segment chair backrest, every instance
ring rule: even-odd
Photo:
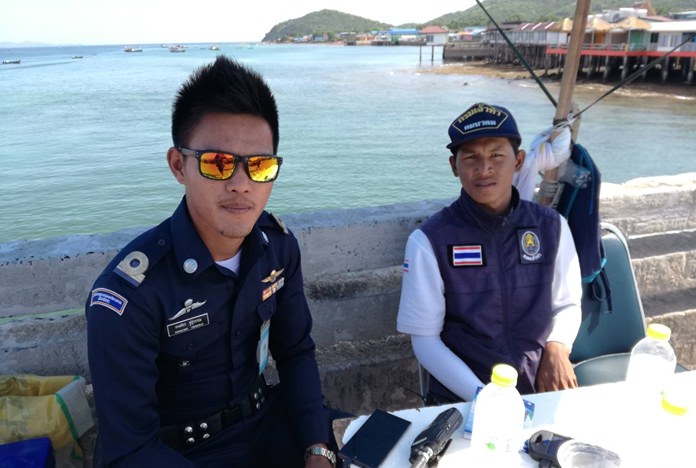
[[[598,295],[591,284],[583,284],[582,313],[582,321],[570,358],[573,363],[578,362],[594,357],[607,354],[630,352],[635,343],[645,336],[646,327],[644,313],[630,256],[626,239],[617,227],[607,223],[602,223],[602,243],[606,259],[605,269],[611,292],[612,311],[610,311],[606,300],[598,299]]]

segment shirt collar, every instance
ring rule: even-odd
[[[213,257],[201,238],[192,222],[186,203],[186,197],[184,196],[171,218],[171,232],[176,261],[179,268],[184,273],[195,277],[199,274],[215,264]],[[251,233],[245,238],[242,245],[243,253],[241,261],[243,269],[245,263],[252,261],[260,256],[260,249],[268,244],[268,239],[258,226],[258,221],[252,229]]]
[[[171,231],[176,261],[178,266],[181,271],[194,277],[214,264],[212,256],[200,237],[193,224],[186,203],[185,195],[171,218]]]
[[[458,209],[474,218],[481,227],[487,230],[494,230],[506,225],[513,221],[517,216],[518,211],[517,208],[520,203],[520,198],[518,190],[512,185],[512,195],[510,205],[507,213],[502,215],[495,215],[485,210],[469,196],[467,192],[462,188],[460,193],[460,197],[455,203]]]

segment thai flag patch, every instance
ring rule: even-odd
[[[106,288],[97,288],[92,291],[91,296],[90,306],[99,305],[116,312],[119,316],[122,315],[128,302],[124,297]]]
[[[406,273],[410,272],[409,271],[409,261],[408,259],[404,259],[402,267],[402,271]]]
[[[483,250],[482,245],[469,245],[463,246],[456,245],[450,246],[451,254],[451,263],[453,267],[478,266],[484,266]]]

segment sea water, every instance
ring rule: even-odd
[[[314,210],[348,208],[457,197],[460,186],[448,165],[447,130],[450,121],[478,100],[507,106],[517,119],[525,144],[550,125],[555,110],[538,86],[530,80],[507,80],[482,76],[430,73],[444,65],[437,56],[431,64],[430,49],[414,47],[352,47],[328,45],[276,45],[252,44],[218,44],[220,51],[210,51],[207,44],[190,44],[186,53],[174,54],[159,45],[142,45],[142,53],[125,53],[122,46],[53,47],[0,49],[0,59],[21,58],[21,65],[0,65],[0,242],[83,233],[103,233],[130,227],[152,226],[170,214],[184,193],[167,168],[165,156],[170,143],[170,107],[178,87],[196,67],[211,62],[218,53],[231,56],[261,72],[276,95],[280,114],[280,154],[285,160],[267,208],[279,214]],[[598,163],[604,182],[620,183],[637,177],[676,174],[696,170],[694,159],[696,104],[693,99],[661,94],[613,95],[591,108],[583,117],[579,140]],[[574,97],[582,109],[603,92],[578,88]],[[558,96],[557,85],[549,85],[551,95]]]

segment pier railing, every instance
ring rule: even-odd
[[[416,405],[418,385],[418,369],[407,337],[396,332],[395,323],[400,294],[403,253],[408,234],[431,214],[448,204],[451,200],[431,201],[357,209],[313,212],[284,216],[284,221],[295,233],[302,249],[305,289],[314,320],[313,335],[316,343],[324,391],[328,403],[362,415],[378,407],[388,409]],[[62,237],[37,241],[19,241],[0,245],[0,374],[31,373],[47,375],[83,375],[89,380],[86,352],[86,329],[84,302],[93,281],[118,250],[142,230],[131,230],[102,235]],[[687,184],[674,176],[662,185],[648,185],[646,190],[615,190],[613,194],[604,184],[601,205],[602,219],[619,227],[628,239],[647,319],[670,325],[679,363],[696,369],[696,238],[696,174],[691,174]]]

